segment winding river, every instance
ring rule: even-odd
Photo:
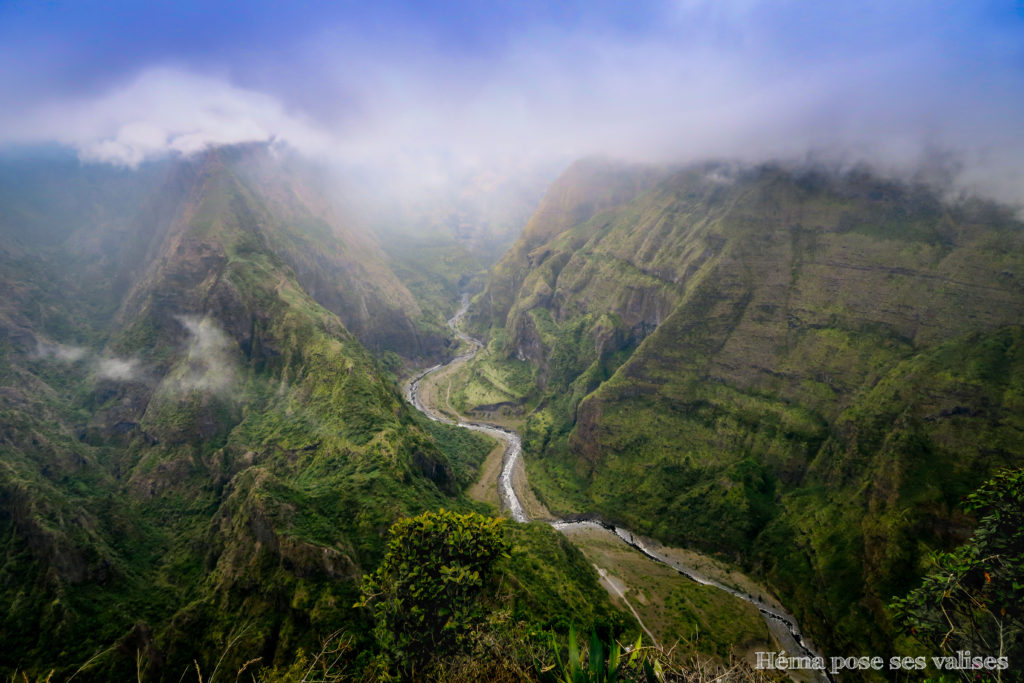
[[[563,532],[586,528],[608,530],[624,543],[653,560],[669,567],[694,582],[719,589],[753,605],[757,608],[781,647],[791,656],[816,658],[821,656],[802,635],[794,617],[779,607],[767,604],[763,599],[704,575],[697,569],[671,557],[670,549],[650,539],[639,536],[624,528],[607,522],[593,515],[587,515],[585,519],[572,520],[558,519],[532,520],[525,510],[515,486],[513,474],[522,457],[522,440],[515,431],[498,425],[461,419],[453,420],[423,402],[420,392],[420,385],[423,379],[455,363],[466,362],[476,355],[482,347],[481,342],[465,334],[460,328],[460,323],[469,306],[469,297],[464,293],[459,310],[447,323],[455,336],[469,346],[469,350],[444,363],[433,366],[414,376],[406,386],[406,399],[417,409],[432,420],[488,434],[506,443],[498,483],[498,488],[503,510],[516,522],[546,521],[554,528]],[[802,680],[832,681],[832,677],[825,672],[803,671],[807,675],[796,677]]]

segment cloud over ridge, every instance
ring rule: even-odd
[[[189,333],[187,352],[180,373],[172,379],[181,392],[224,393],[233,386],[236,380],[235,364],[231,352],[235,346],[234,342],[214,321],[210,316],[182,315],[177,319]]]
[[[45,104],[24,122],[11,127],[28,139],[41,141],[52,140],[74,147],[84,161],[135,166],[146,159],[170,153],[189,155],[211,146],[250,142],[266,142],[283,137],[299,148],[315,148],[323,134],[297,117],[286,113],[282,105],[269,95],[237,87],[218,79],[169,68],[157,68],[142,72],[128,84],[114,88],[92,99]]]
[[[755,161],[817,153],[900,168],[916,165],[940,148],[958,155],[964,185],[982,186],[997,196],[1024,201],[1024,137],[1018,132],[1024,111],[1024,15],[988,2],[937,5],[923,0],[841,4],[747,0],[669,0],[631,4],[629,17],[609,3],[562,14],[534,2],[519,10],[499,5],[484,12],[454,1],[419,11],[401,5],[385,16],[330,13],[315,4],[316,16],[283,15],[235,36],[230,31],[208,37],[214,56],[186,46],[169,48],[175,59],[120,63],[117,78],[96,75],[87,91],[14,102],[0,118],[5,141],[53,140],[75,147],[84,161],[133,165],[163,153],[190,154],[215,144],[279,141],[310,155],[351,164],[389,165],[409,175],[443,175],[447,167],[604,154],[638,160],[675,161],[721,158]]]

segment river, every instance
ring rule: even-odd
[[[513,430],[494,424],[449,418],[432,406],[427,406],[421,398],[420,385],[423,379],[455,363],[467,362],[477,354],[483,344],[461,331],[460,324],[469,306],[469,296],[464,294],[458,312],[448,320],[448,325],[457,338],[469,346],[469,350],[442,364],[435,365],[415,375],[406,385],[406,399],[418,410],[432,420],[488,434],[506,443],[498,483],[498,488],[503,510],[515,522],[544,521],[563,533],[581,529],[602,529],[614,534],[621,541],[651,559],[673,569],[690,580],[722,590],[755,606],[759,611],[781,648],[790,656],[815,658],[821,656],[802,634],[795,618],[787,611],[776,605],[770,605],[762,598],[716,580],[674,557],[673,549],[662,545],[651,539],[636,535],[629,530],[607,522],[594,515],[586,515],[587,519],[568,520],[560,519],[531,520],[525,510],[515,486],[514,473],[522,456],[522,438]],[[805,671],[794,679],[829,681],[833,678],[824,672]]]

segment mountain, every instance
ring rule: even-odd
[[[641,168],[591,161],[576,165],[550,188],[525,232],[494,270],[475,306],[476,324],[489,332],[499,358],[473,377],[529,377],[515,402],[527,412],[526,447],[530,481],[553,512],[594,512],[661,540],[718,553],[766,576],[826,652],[887,653],[895,647],[886,602],[908,590],[926,569],[929,551],[964,541],[972,522],[958,511],[959,500],[1000,468],[1024,462],[1024,226],[1009,208],[978,199],[947,201],[929,187],[883,179],[864,169],[839,172],[807,167],[708,164],[679,168]],[[469,392],[453,399],[473,406]]]
[[[249,662],[286,671],[330,633],[345,634],[344,667],[370,676],[380,648],[361,600],[360,579],[382,563],[394,521],[432,509],[484,510],[463,494],[492,446],[484,438],[421,419],[405,404],[389,369],[442,356],[445,306],[471,260],[457,255],[439,265],[379,244],[307,163],[266,146],[240,146],[128,168],[83,164],[60,150],[0,157],[0,605],[0,675],[46,678],[178,680],[190,668],[238,670]],[[826,653],[879,654],[901,651],[887,603],[918,583],[931,551],[958,546],[976,525],[959,500],[1000,469],[1024,461],[1024,226],[1011,209],[979,199],[945,199],[927,186],[882,179],[869,171],[713,164],[670,169],[591,159],[576,163],[549,188],[519,239],[495,267],[474,305],[472,325],[489,334],[489,351],[468,368],[474,389],[452,385],[453,406],[524,413],[528,475],[542,501],[555,513],[593,512],[657,539],[718,554],[767,579]],[[596,624],[603,639],[629,631],[582,554],[545,524],[509,525],[510,552],[483,587],[486,632],[473,646],[538,662],[537,633]],[[435,289],[413,295],[405,282],[425,282]]]
[[[486,167],[441,173],[435,179],[428,175],[423,179],[424,187],[390,188],[391,192],[381,192],[379,186],[397,182],[389,176],[370,183],[352,172],[342,175],[354,186],[364,186],[363,210],[387,247],[400,246],[396,241],[456,243],[469,254],[489,264],[499,258],[517,238],[547,187],[561,170],[548,164],[521,164],[508,167]]]
[[[174,248],[206,249],[205,258],[223,258],[215,246],[207,249],[199,230],[186,238],[170,234],[192,219],[181,212],[195,209],[202,198],[195,193],[206,191],[206,215],[195,220],[211,222],[218,210],[233,208],[247,213],[238,220],[258,222],[258,241],[275,252],[302,285],[320,304],[337,314],[364,345],[375,351],[393,350],[406,357],[437,356],[442,350],[443,332],[436,321],[423,315],[407,288],[397,279],[370,230],[345,212],[343,202],[318,179],[316,168],[286,151],[278,151],[263,145],[244,145],[216,150],[216,161],[150,162],[132,170],[82,163],[70,155],[53,152],[48,159],[26,152],[24,159],[11,155],[0,165],[0,205],[4,218],[0,231],[12,261],[17,261],[24,247],[47,250],[47,258],[70,258],[68,275],[88,284],[84,297],[109,311],[120,307],[123,298],[130,299],[124,318],[138,305],[130,288],[142,274],[137,270],[167,256],[157,252],[171,240],[186,239]]]
[[[558,172],[547,165],[524,164],[506,168],[483,168],[438,174],[446,179],[431,176],[426,169],[417,169],[426,187],[418,187],[416,181],[403,188],[402,180],[374,173],[367,175],[364,169],[340,172],[343,182],[361,191],[355,193],[360,199],[355,209],[372,228],[389,260],[392,269],[413,294],[417,303],[426,316],[444,320],[453,314],[452,302],[460,300],[462,293],[482,289],[486,272],[518,237],[546,187]]]
[[[655,182],[663,172],[659,169],[625,165],[608,160],[595,158],[578,161],[572,165],[555,181],[542,198],[536,210],[511,248],[491,270],[484,295],[473,313],[473,318],[483,318],[486,324],[503,326],[508,319],[514,296],[525,275],[533,265],[530,255],[531,251],[572,226],[581,223],[600,212],[628,201]]]
[[[194,159],[167,160],[133,169],[84,166],[69,157],[5,159],[0,170],[0,279],[6,294],[0,309],[0,589],[2,600],[0,671],[46,678],[48,671],[85,680],[175,680],[201,662],[207,679],[221,662],[235,672],[248,660],[284,666],[332,632],[344,630],[355,644],[352,657],[372,649],[366,615],[357,608],[360,578],[382,559],[388,527],[401,517],[443,507],[471,508],[461,491],[491,447],[487,441],[417,418],[369,347],[418,355],[437,353],[444,341],[417,320],[417,306],[371,242],[345,226],[302,170],[258,147],[213,149]],[[567,621],[571,613],[622,625],[581,556],[549,529],[515,531],[516,555],[505,564],[504,599],[520,614],[541,624]]]
[[[240,147],[228,162],[242,183],[263,202],[266,209],[264,228],[271,248],[293,269],[300,284],[319,303],[338,315],[353,334],[373,352],[394,351],[405,357],[437,356],[442,350],[442,339],[446,331],[420,309],[413,295],[394,272],[392,263],[370,228],[355,216],[355,211],[346,208],[344,195],[317,178],[317,169],[297,158],[284,153],[269,155],[258,147]]]

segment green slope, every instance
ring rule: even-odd
[[[424,423],[404,404],[392,379],[334,313],[316,301],[301,284],[296,263],[319,258],[328,246],[304,242],[278,195],[236,168],[232,149],[173,165],[138,210],[151,220],[124,217],[121,253],[73,254],[75,231],[50,245],[20,247],[22,267],[3,270],[4,281],[21,294],[3,309],[0,378],[0,594],[2,598],[0,673],[67,677],[95,654],[99,655],[77,680],[120,680],[135,676],[138,656],[145,663],[147,680],[176,680],[198,660],[207,678],[216,664],[232,672],[254,657],[263,665],[286,664],[331,632],[344,628],[368,657],[371,647],[366,615],[353,608],[359,597],[359,578],[380,560],[387,529],[400,517],[439,507],[471,508],[460,492],[491,444]],[[522,530],[508,567],[503,601],[539,624],[561,625],[573,614],[621,626],[621,620],[600,593],[594,572],[552,532]],[[121,284],[89,289],[97,274],[120,263]],[[81,289],[59,287],[64,281],[81,283]]]
[[[980,201],[946,204],[925,188],[884,181],[860,170],[842,175],[769,166],[741,171],[710,165],[681,170],[625,203],[575,223],[558,219],[548,228],[533,226],[542,238],[509,255],[493,276],[494,292],[515,283],[508,317],[492,332],[507,357],[530,361],[534,377],[526,439],[530,479],[552,511],[591,510],[667,542],[690,544],[757,567],[777,586],[812,635],[830,651],[881,653],[891,646],[885,601],[914,583],[926,549],[962,541],[967,527],[955,512],[955,502],[998,468],[1024,458],[1020,411],[1022,372],[1019,340],[1024,322],[1024,226],[1006,209]],[[517,277],[508,278],[508,264],[521,263]]]

